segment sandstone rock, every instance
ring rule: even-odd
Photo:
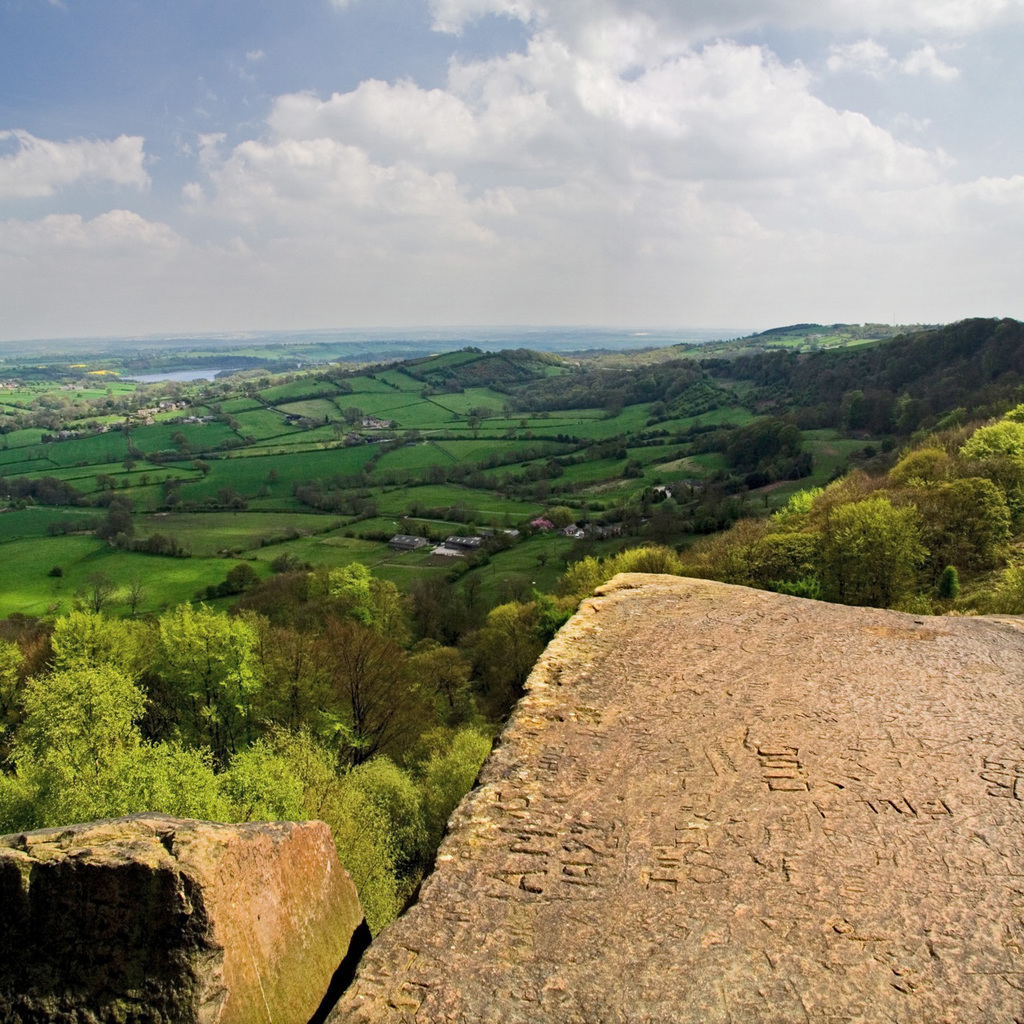
[[[893,612],[839,607],[697,580],[623,575],[598,592],[558,635],[538,664],[478,788],[461,803],[418,904],[378,937],[330,1018],[331,1022],[654,1024],[771,1022],[971,1024],[1024,1021],[1024,632],[1016,620],[916,617]]]
[[[369,941],[355,889],[338,860],[329,828],[322,822],[225,825],[145,814],[124,818],[0,837],[0,1022],[196,1024],[307,1024],[353,941]]]

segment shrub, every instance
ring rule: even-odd
[[[960,595],[960,585],[958,572],[955,566],[947,565],[943,571],[938,584],[937,591],[939,597],[943,599],[954,599]]]

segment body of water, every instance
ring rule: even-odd
[[[186,382],[197,380],[213,380],[218,374],[238,372],[239,368],[219,367],[212,368],[172,371],[150,374],[124,376],[122,379],[143,383],[150,383],[170,381]]]

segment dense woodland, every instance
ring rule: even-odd
[[[740,351],[727,358],[668,350],[657,364],[567,359],[517,350],[495,356],[471,350],[381,368],[323,367],[305,375],[252,373],[192,389],[77,384],[11,383],[0,407],[0,548],[14,567],[0,637],[0,833],[149,809],[221,821],[319,817],[329,822],[376,931],[397,913],[427,869],[452,808],[470,785],[542,648],[583,597],[618,571],[682,572],[809,598],[941,614],[1024,613],[1024,326],[1014,321],[979,320],[832,351]],[[387,551],[394,532],[441,540],[452,532],[480,536],[479,551],[459,560]]]

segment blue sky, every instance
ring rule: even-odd
[[[1023,0],[153,0],[0,0],[0,339],[266,329],[435,325],[564,324],[767,327],[794,321],[946,321],[974,315],[1024,317],[1024,143]]]

